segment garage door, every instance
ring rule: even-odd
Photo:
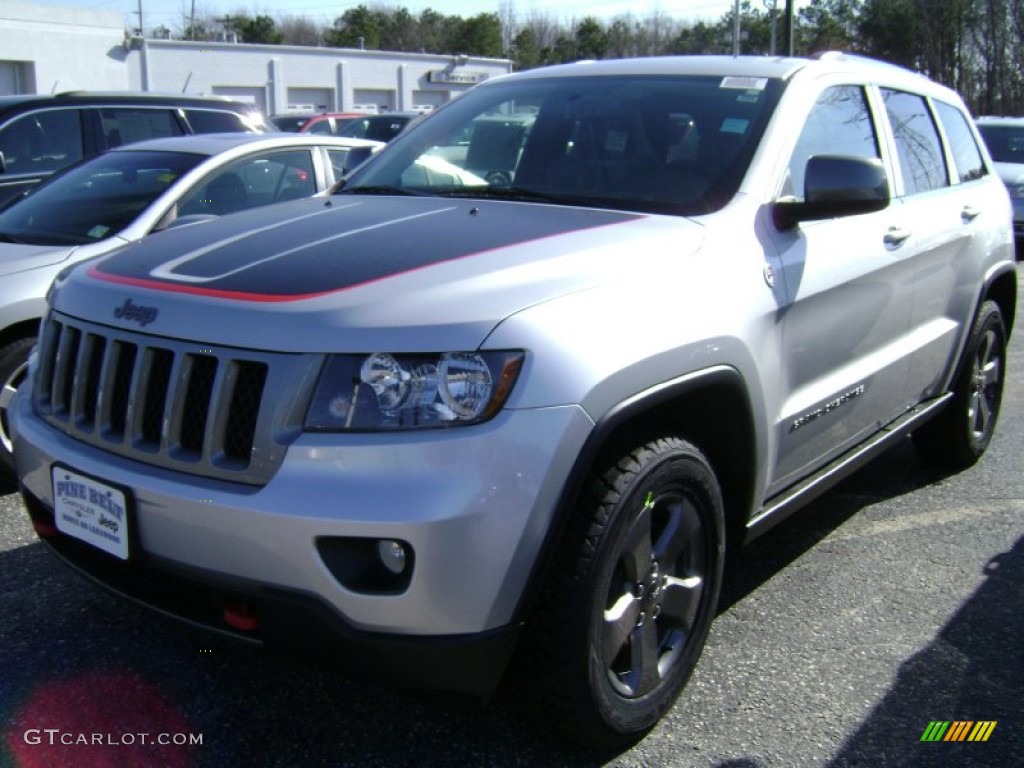
[[[448,100],[448,96],[447,92],[437,91],[419,91],[413,91],[412,96],[412,111],[428,112],[441,106]]]
[[[378,89],[354,89],[353,94],[354,106],[357,111],[362,111],[369,112],[373,110],[383,112],[394,110],[396,102],[395,95],[395,91],[391,90]]]
[[[291,112],[323,112],[334,111],[335,102],[333,88],[287,88],[287,110]]]

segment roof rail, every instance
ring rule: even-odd
[[[907,67],[884,60],[861,54],[837,50],[828,50],[812,53],[807,57],[811,59],[826,62],[844,62],[857,63],[867,66],[873,66],[882,69],[889,69],[912,74],[925,79],[929,79],[927,75]]]

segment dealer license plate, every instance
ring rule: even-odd
[[[64,467],[54,466],[51,470],[53,490],[55,523],[60,531],[90,544],[121,559],[127,559],[129,555],[129,527],[126,497],[125,493],[106,484],[74,472]]]

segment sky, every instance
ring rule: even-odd
[[[501,0],[363,0],[220,0],[194,0],[196,16],[222,15],[244,12],[250,15],[266,15],[276,18],[287,15],[307,17],[328,24],[350,7],[363,3],[368,6],[405,7],[415,14],[429,7],[443,14],[466,17],[499,11]],[[734,0],[606,0],[510,0],[514,11],[523,19],[537,13],[565,20],[591,15],[603,19],[629,12],[642,17],[653,11],[661,11],[676,19],[716,21],[733,7]],[[144,22],[147,30],[162,24],[173,30],[182,28],[182,21],[191,12],[192,0],[141,0]],[[37,0],[47,5],[70,6],[124,13],[126,26],[138,27],[137,14],[140,0]],[[784,0],[778,0],[779,9],[783,8]]]

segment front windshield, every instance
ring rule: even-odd
[[[41,245],[78,245],[99,241],[113,236],[125,228],[171,184],[205,159],[203,155],[175,152],[139,151],[114,151],[91,159],[55,176],[0,212],[0,240]]]
[[[783,85],[777,80],[749,78],[637,75],[505,81],[470,91],[394,142],[391,147],[354,174],[337,194],[406,194],[502,198],[689,215],[717,210],[735,194]]]

